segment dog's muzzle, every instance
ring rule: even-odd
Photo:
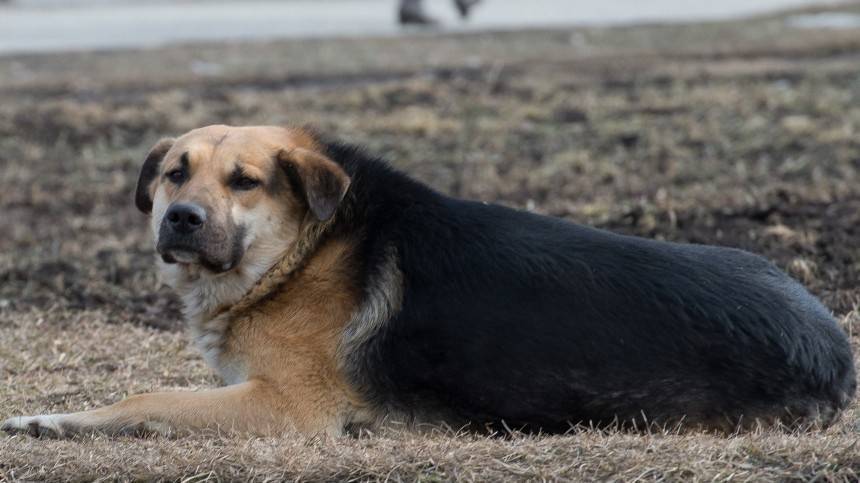
[[[237,230],[233,227],[220,227],[208,220],[206,209],[194,203],[173,203],[166,212],[161,222],[156,249],[165,263],[198,264],[211,271],[218,273],[228,271],[237,265],[243,254],[241,239],[241,230]]]

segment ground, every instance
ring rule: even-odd
[[[669,240],[741,247],[767,256],[821,297],[860,346],[860,31],[794,30],[776,15],[744,21],[685,26],[644,26],[457,35],[180,46],[154,50],[5,57],[0,64],[0,416],[89,409],[143,391],[196,389],[218,384],[183,334],[178,301],[158,284],[145,217],[133,208],[132,193],[144,154],[158,138],[208,124],[306,124],[384,155],[396,166],[444,192],[513,206],[622,232]],[[681,480],[857,480],[860,476],[860,411],[855,403],[831,429],[794,434],[771,430],[727,437],[659,431],[640,433],[582,431],[564,436],[487,437],[443,432],[421,435],[391,431],[336,439],[252,438],[209,434],[193,437],[148,439],[89,437],[71,441],[38,440],[23,436],[0,437],[0,479],[253,479],[534,480],[538,479]]]

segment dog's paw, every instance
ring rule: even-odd
[[[56,414],[52,415],[24,416],[9,418],[0,425],[0,430],[10,434],[27,434],[34,437],[61,438],[65,433],[62,422],[63,414]]]

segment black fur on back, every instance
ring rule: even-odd
[[[327,141],[327,154],[352,177],[351,188],[338,213],[337,233],[357,238],[361,285],[371,288],[387,253],[393,248],[404,280],[402,307],[370,340],[350,355],[349,379],[378,410],[420,421],[506,425],[546,431],[565,431],[571,423],[651,422],[668,425],[680,421],[707,426],[734,425],[760,418],[791,423],[816,418],[826,423],[851,400],[855,389],[854,365],[848,340],[826,308],[804,288],[761,257],[737,249],[663,242],[626,236],[495,205],[451,198],[428,188],[353,147]]]

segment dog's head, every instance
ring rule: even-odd
[[[341,167],[321,154],[314,139],[303,131],[277,127],[231,127],[218,125],[194,130],[176,139],[162,139],[150,150],[141,171],[136,192],[136,205],[143,213],[150,213],[157,251],[166,263],[216,274],[272,261],[295,241],[303,223],[326,220],[332,217],[348,188],[350,180]]]

